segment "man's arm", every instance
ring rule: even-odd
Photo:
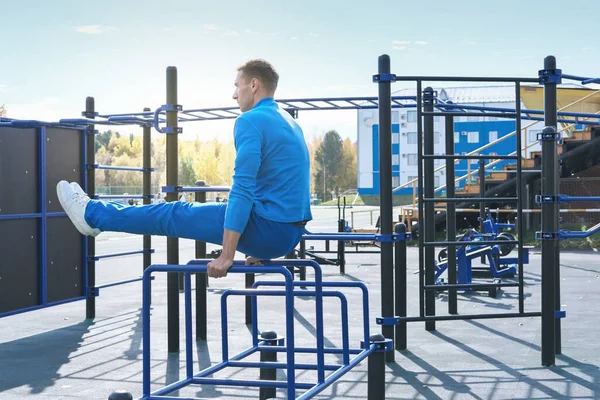
[[[262,138],[260,132],[248,121],[242,118],[237,118],[234,130],[234,141],[236,149],[236,156],[232,187],[229,196],[224,225],[223,250],[220,257],[208,264],[208,275],[212,277],[223,277],[227,275],[227,270],[231,267],[240,237],[246,226],[249,219],[253,204],[256,181],[256,177],[262,161]]]

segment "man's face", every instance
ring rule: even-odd
[[[253,80],[245,78],[242,71],[239,71],[236,77],[235,82],[236,89],[232,97],[236,100],[242,112],[252,109],[254,100]]]

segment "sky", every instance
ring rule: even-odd
[[[154,110],[165,103],[165,70],[170,65],[178,69],[179,102],[186,109],[209,107],[237,106],[231,97],[237,67],[249,58],[264,58],[273,63],[281,77],[275,98],[377,96],[377,85],[372,82],[380,54],[390,54],[393,74],[402,75],[536,76],[546,55],[554,55],[565,73],[584,76],[600,76],[600,47],[597,28],[588,16],[598,15],[600,4],[597,0],[572,0],[568,2],[551,0],[455,1],[396,1],[306,0],[290,2],[276,0],[230,1],[184,0],[175,1],[131,0],[85,2],[78,0],[0,0],[0,31],[2,54],[0,65],[0,105],[5,104],[10,118],[53,120],[79,117],[87,96],[95,97],[97,110],[103,114],[140,112],[146,106]],[[334,128],[344,138],[356,139],[356,111],[300,112],[299,121],[308,139]],[[212,121],[184,124],[183,138],[231,140],[233,121]],[[120,131],[139,132],[140,128],[118,127]],[[395,82],[393,90],[412,86]]]

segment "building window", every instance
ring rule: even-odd
[[[542,130],[529,130],[529,142],[534,142],[538,141],[537,136],[538,134],[542,132]]]
[[[460,143],[460,132],[454,132],[454,141],[455,145],[456,143]]]
[[[400,112],[398,111],[392,111],[392,123],[394,124],[398,124],[399,122],[399,116]]]
[[[407,154],[407,165],[412,166],[414,166],[418,165],[418,155],[416,154]]]
[[[399,165],[399,155],[397,154],[393,154],[392,157],[392,165]]]
[[[477,131],[473,131],[475,132],[468,132],[468,143],[479,143],[479,132]]]
[[[407,122],[409,123],[413,123],[417,122],[417,111],[415,110],[411,110],[407,111]]]
[[[412,185],[413,185],[417,186],[418,184],[417,176],[408,176],[407,181],[407,183],[412,181],[414,180],[416,181],[411,184]]]
[[[435,187],[439,187],[440,185],[440,177],[441,176],[438,175],[434,176],[434,185]]]
[[[392,144],[399,144],[399,133],[392,133]]]
[[[393,187],[397,187],[400,186],[400,180],[399,176],[393,176],[392,179],[392,185]]]
[[[434,132],[434,144],[438,144],[440,141],[440,136],[441,136],[439,132]]]
[[[407,144],[418,144],[417,136],[417,132],[408,132],[407,135]]]
[[[490,131],[489,134],[489,143],[490,143],[497,140],[498,138],[498,132],[496,131]]]

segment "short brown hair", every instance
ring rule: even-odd
[[[279,76],[272,64],[262,59],[251,59],[236,69],[242,72],[246,79],[251,79],[255,78],[260,81],[267,91],[271,92],[275,92],[278,84]]]

